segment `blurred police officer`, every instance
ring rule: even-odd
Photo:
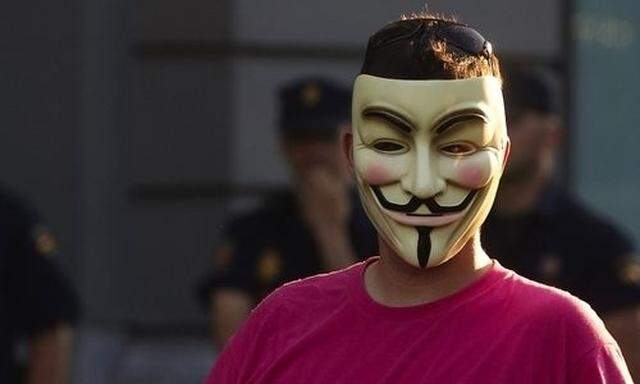
[[[321,272],[343,268],[355,262],[358,257],[368,257],[377,253],[375,233],[355,197],[347,167],[340,146],[339,136],[342,131],[350,129],[350,90],[328,80],[320,78],[304,78],[288,84],[280,90],[280,128],[281,148],[292,172],[292,188],[270,196],[260,208],[253,212],[232,219],[226,227],[225,241],[215,255],[215,271],[209,279],[206,290],[209,294],[212,333],[217,346],[223,345],[260,299],[285,282]]]
[[[562,135],[557,84],[551,74],[540,69],[516,68],[506,74],[504,88],[507,113],[508,128],[512,146],[511,154],[492,213],[483,228],[482,239],[488,253],[494,255],[504,265],[529,278],[564,289],[588,302],[605,320],[609,329],[619,343],[636,378],[640,367],[640,266],[634,256],[634,245],[619,229],[587,208],[553,181],[555,159]]]
[[[57,268],[52,257],[56,251],[56,240],[48,229],[43,225],[38,216],[27,204],[0,186],[0,383],[56,384],[68,382],[68,374],[72,342],[72,323],[77,319],[78,307],[76,294]],[[16,346],[21,339],[26,342],[26,353],[25,370],[18,369],[19,365],[16,359]]]

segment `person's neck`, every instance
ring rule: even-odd
[[[512,182],[504,181],[501,184],[497,194],[493,209],[500,215],[507,216],[513,216],[530,212],[536,206],[539,197],[547,181],[547,177],[543,174],[538,174],[526,179]]]
[[[410,265],[400,258],[384,241],[380,241],[380,259],[369,266],[365,272],[365,287],[372,299],[384,305],[392,307],[404,307],[433,302],[457,292],[477,279],[486,271],[492,263],[490,259],[482,249],[477,234],[464,247],[458,254],[440,266],[424,269],[419,269]]]

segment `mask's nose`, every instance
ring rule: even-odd
[[[435,159],[432,158],[432,149],[428,146],[419,146],[416,150],[415,155],[410,166],[409,172],[402,178],[401,183],[404,190],[421,199],[425,199],[433,197],[443,192],[446,187],[446,181],[440,176],[436,166]]]

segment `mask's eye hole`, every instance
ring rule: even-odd
[[[372,144],[373,148],[380,152],[389,153],[401,153],[406,151],[406,146],[402,144],[392,141],[385,140],[383,141],[377,141]]]
[[[477,147],[472,144],[464,142],[454,143],[445,145],[440,147],[440,151],[446,154],[458,156],[463,155],[468,155],[473,153],[477,151]]]

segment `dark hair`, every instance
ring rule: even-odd
[[[458,22],[453,18],[431,13],[423,12],[403,16],[398,20],[387,25],[370,37],[361,73],[387,78],[420,80],[437,79],[458,79],[484,76],[488,75],[501,78],[499,61],[492,49],[491,45],[483,36],[470,26]]]

